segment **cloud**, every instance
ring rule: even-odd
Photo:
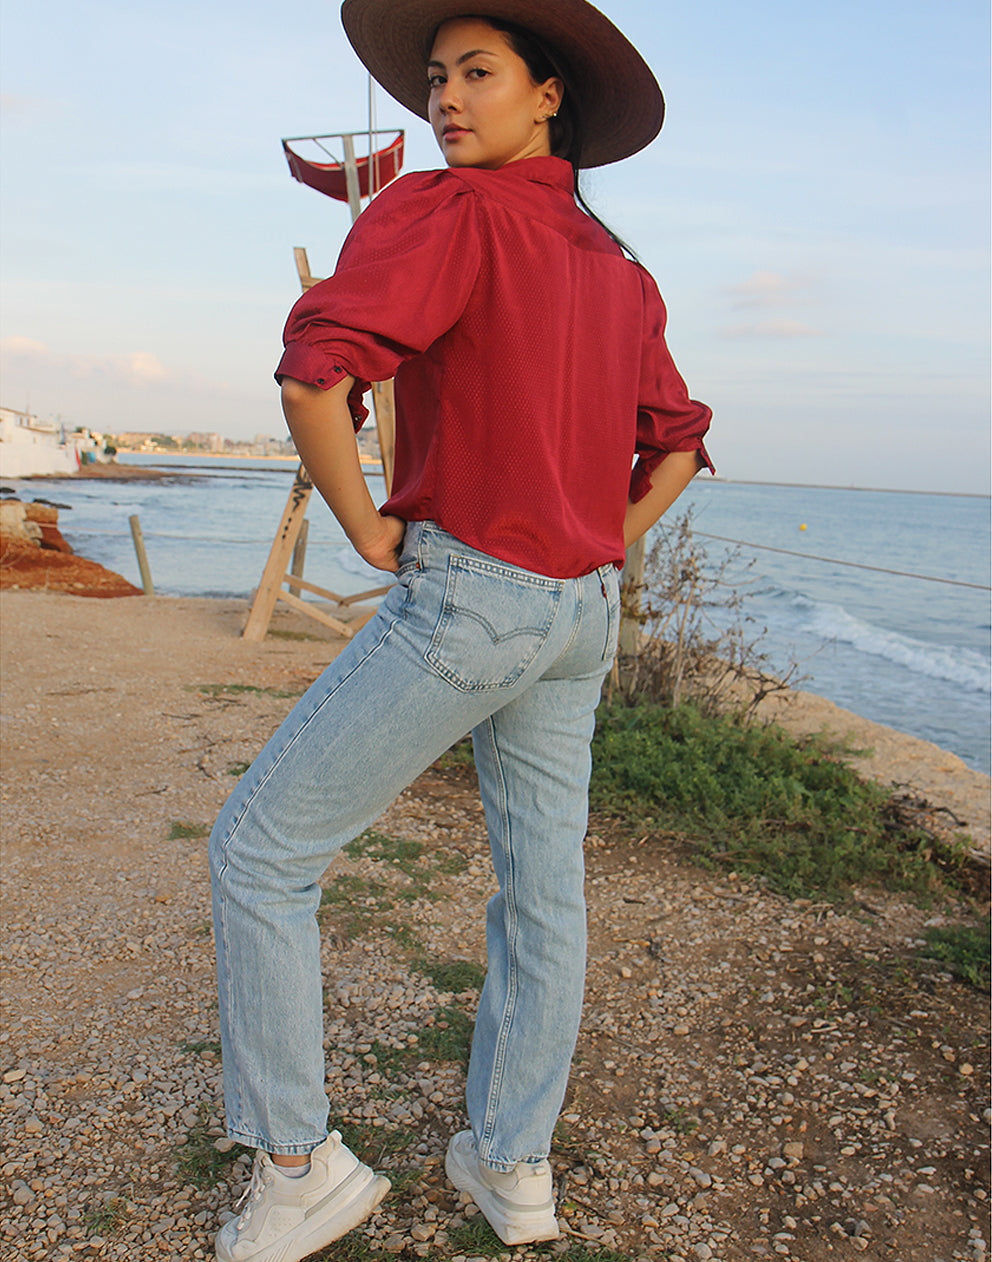
[[[801,275],[789,275],[767,271],[755,271],[746,281],[726,287],[725,292],[733,298],[734,309],[761,307],[782,307],[791,305],[813,286],[811,278]]]
[[[18,336],[0,339],[0,357],[9,361],[16,361],[37,371],[68,374],[76,379],[99,378],[131,386],[147,386],[168,381],[171,374],[155,354],[147,351],[135,351],[122,354],[95,355],[54,351],[42,342]]]
[[[823,336],[823,332],[803,322],[782,318],[726,327],[720,331],[720,337],[727,339],[746,339],[750,338],[767,339],[791,339]]]
[[[60,108],[58,102],[48,97],[9,93],[0,93],[0,112],[5,119],[13,121],[15,118],[30,119],[47,116]]]

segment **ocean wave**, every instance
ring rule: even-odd
[[[841,606],[824,602],[818,602],[796,595],[791,602],[799,629],[829,641],[845,644],[865,655],[881,658],[910,670],[915,674],[948,681],[964,688],[985,693],[992,692],[992,673],[989,662],[978,652],[967,647],[949,646],[925,642],[866,622],[854,616]]]

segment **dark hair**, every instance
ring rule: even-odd
[[[599,225],[618,246],[634,260],[638,261],[635,253],[588,205],[581,190],[579,176],[584,137],[582,104],[572,87],[574,80],[563,57],[550,49],[526,28],[494,17],[479,15],[478,19],[505,35],[512,49],[524,62],[533,81],[539,85],[551,78],[559,78],[565,86],[562,102],[556,115],[549,120],[551,154],[569,161],[573,169],[574,196],[581,209]]]

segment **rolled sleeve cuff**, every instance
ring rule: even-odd
[[[674,447],[669,451],[656,451],[639,459],[632,470],[629,499],[631,503],[638,503],[650,490],[652,477],[655,471],[669,455],[677,451],[696,451],[711,474],[715,474],[715,467],[707,452],[703,441],[699,439],[684,446]]]
[[[353,375],[345,365],[331,361],[321,352],[301,342],[289,342],[286,347],[274,375],[277,382],[281,383],[283,377],[289,377],[328,391],[347,375]],[[363,396],[370,388],[370,383],[356,377],[347,399],[356,431],[361,428],[370,413],[362,401]]]

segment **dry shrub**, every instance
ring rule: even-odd
[[[703,543],[694,535],[691,507],[658,535],[645,560],[643,583],[624,585],[624,617],[637,622],[636,651],[619,653],[610,686],[610,699],[618,695],[629,701],[646,700],[673,707],[689,700],[705,713],[736,713],[744,720],[751,718],[767,696],[794,688],[802,681],[793,662],[782,676],[771,673],[767,656],[760,647],[767,630],[747,613],[748,577],[755,561],[744,561],[737,547],[718,560],[711,559]]]

